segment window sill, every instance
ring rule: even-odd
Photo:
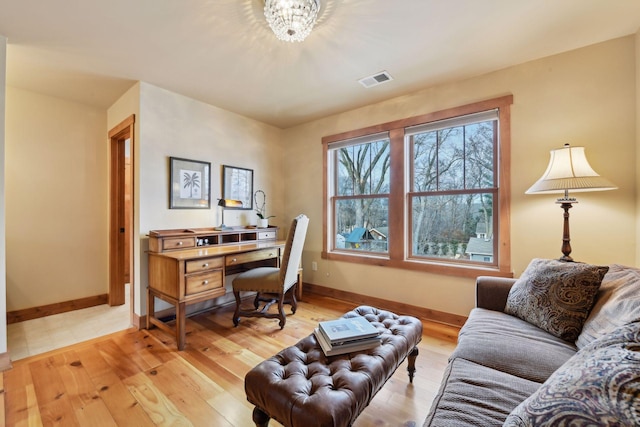
[[[420,271],[428,273],[452,276],[475,278],[479,276],[488,276],[514,278],[513,272],[507,271],[500,271],[497,267],[489,266],[485,267],[477,264],[462,264],[440,263],[431,261],[401,260],[395,260],[382,256],[357,254],[353,254],[341,252],[322,252],[322,258],[324,259],[361,264],[395,268],[413,271]]]

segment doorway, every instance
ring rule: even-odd
[[[134,135],[135,116],[131,115],[115,127],[109,131],[110,167],[110,188],[109,192],[110,202],[109,253],[109,289],[108,302],[110,306],[121,305],[125,303],[125,290],[128,284],[130,303],[131,319],[133,319],[133,291],[134,287],[133,278],[133,224],[134,212],[133,205]]]

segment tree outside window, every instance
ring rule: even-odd
[[[388,136],[368,142],[359,143],[355,142],[347,146],[336,149],[333,153],[333,161],[336,166],[336,177],[333,190],[333,209],[335,213],[335,232],[333,246],[338,249],[347,249],[359,251],[380,252],[387,253],[389,175],[390,161]]]
[[[494,201],[498,188],[494,171],[497,146],[497,112],[490,112],[454,118],[455,125],[449,125],[447,120],[407,130],[411,168],[409,200],[411,212],[411,247],[410,256],[430,258],[493,263],[494,257],[493,221]]]
[[[509,130],[511,95],[447,110],[410,118],[323,138],[325,161],[325,209],[326,221],[323,254],[325,258],[430,271],[447,272],[474,277],[479,274],[511,275],[509,248]]]

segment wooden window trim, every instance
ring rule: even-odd
[[[323,259],[396,268],[440,274],[475,278],[479,275],[510,277],[514,276],[511,270],[510,224],[511,160],[510,106],[513,102],[513,95],[504,96],[417,116],[323,137],[323,247],[321,255]],[[405,254],[409,253],[406,240],[406,223],[408,219],[404,209],[405,197],[405,153],[406,145],[404,140],[405,128],[422,124],[492,109],[499,109],[499,124],[498,170],[499,199],[498,203],[499,217],[494,214],[494,227],[500,234],[497,242],[498,258],[497,266],[485,266],[472,264],[405,258]],[[391,164],[389,208],[389,234],[388,255],[333,251],[329,247],[328,231],[329,214],[328,183],[329,147],[331,143],[382,132],[389,132]]]

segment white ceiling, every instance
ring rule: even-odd
[[[599,42],[635,33],[640,27],[640,0],[323,0],[318,25],[304,42],[293,44],[277,40],[263,19],[263,0],[0,0],[0,34],[8,37],[7,62],[7,85],[107,108],[137,81],[144,81],[169,90],[283,128],[411,92],[440,83],[457,80]],[[357,83],[360,78],[385,70],[394,77],[394,81],[368,89]]]

